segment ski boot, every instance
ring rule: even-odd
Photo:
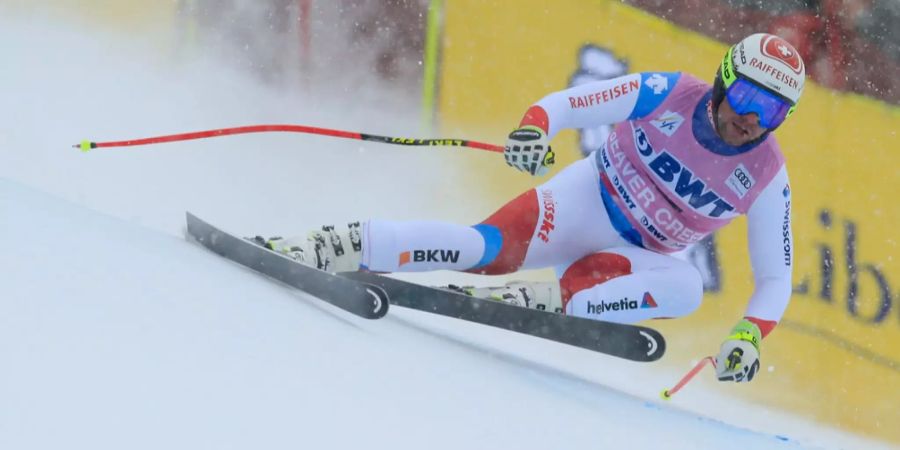
[[[333,225],[327,225],[318,230],[312,231],[305,236],[297,236],[289,238],[273,237],[266,239],[260,236],[253,237],[253,241],[271,250],[289,257],[305,265],[329,272],[349,272],[358,270],[362,259],[362,248],[360,226],[360,222],[353,222],[348,224],[348,230],[344,232],[338,232]]]
[[[463,293],[474,297],[498,301],[517,306],[559,313],[563,312],[558,282],[537,282],[515,281],[499,287],[481,287],[449,285],[446,289]]]

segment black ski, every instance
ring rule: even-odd
[[[388,297],[382,287],[365,282],[361,282],[338,276],[303,265],[289,258],[268,250],[256,244],[218,229],[188,212],[186,216],[187,226],[187,236],[214,252],[262,274],[291,286],[349,312],[368,319],[379,319],[387,313],[389,306]]]
[[[592,320],[511,305],[496,301],[477,298],[460,293],[427,287],[366,272],[348,272],[340,275],[359,281],[382,287],[388,293],[391,304],[469,321],[547,339],[638,362],[648,362],[657,360],[665,354],[666,345],[663,336],[657,331],[647,327]]]

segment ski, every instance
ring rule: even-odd
[[[188,212],[186,214],[187,236],[215,253],[249,268],[261,274],[286,284],[351,313],[367,319],[377,319],[383,317],[389,309],[388,297],[383,288],[368,282],[353,280],[303,265],[291,259],[242,238],[232,235],[213,226]]]
[[[655,361],[662,357],[666,347],[664,337],[657,331],[647,327],[612,323],[567,316],[561,314],[516,306],[466,295],[461,293],[419,285],[367,272],[349,272],[336,275],[306,266],[248,240],[230,234],[217,228],[188,212],[186,216],[188,237],[214,252],[268,277],[284,283],[358,316],[371,319],[381,318],[388,312],[389,304],[451,317],[542,338],[634,361],[644,362]]]
[[[388,293],[391,304],[464,320],[538,337],[638,362],[652,362],[662,357],[666,348],[665,340],[659,332],[648,327],[607,322],[587,319],[506,304],[501,302],[473,297],[464,294],[441,289],[428,287],[366,272],[347,272],[339,275],[358,281],[379,286]]]

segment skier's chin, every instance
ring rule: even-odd
[[[752,135],[730,123],[720,124],[719,132],[720,138],[729,145],[737,147],[748,143],[753,139]]]

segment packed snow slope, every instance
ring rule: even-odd
[[[490,334],[464,324],[451,325],[466,341],[430,329],[424,313],[395,310],[386,320],[368,321],[356,318],[259,276],[186,241],[116,219],[3,180],[0,184],[0,209],[5,219],[2,270],[5,279],[0,313],[0,344],[5,368],[0,374],[0,448],[37,448],[447,448],[656,448],[665,441],[675,448],[713,448],[720,442],[741,443],[741,448],[797,448],[792,442],[649,403],[531,360],[512,357],[516,347],[533,345],[532,338],[512,339],[494,347]]]
[[[629,363],[570,347],[397,307],[378,322],[359,319],[257,275],[183,239],[185,210],[239,234],[292,234],[318,225],[372,217],[475,222],[493,208],[478,201],[478,186],[456,185],[452,151],[401,148],[308,136],[255,135],[81,154],[69,146],[83,139],[114,140],[244,124],[295,123],[406,137],[417,120],[408,87],[380,84],[345,67],[317,66],[306,91],[259,83],[224,64],[176,45],[170,24],[151,31],[114,32],[37,11],[8,13],[0,4],[0,40],[5,55],[0,77],[0,336],[0,449],[271,449],[326,448],[417,449],[580,448],[677,449],[880,448],[878,444],[705,390],[709,374],[664,405],[655,395],[682,375],[648,365]],[[429,274],[418,281],[445,284],[458,274]],[[505,165],[485,154],[484,164]]]

